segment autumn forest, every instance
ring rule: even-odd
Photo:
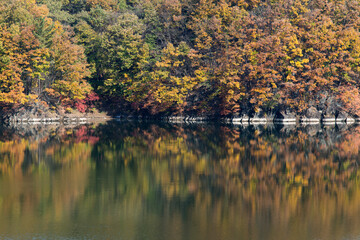
[[[360,13],[360,0],[0,0],[0,109],[7,111],[40,104],[51,110],[63,109],[90,112],[97,108],[113,112],[154,115],[169,114],[188,114],[225,116],[253,112],[273,112],[285,109],[300,114],[313,106],[329,115],[341,110],[354,115],[360,115]]]

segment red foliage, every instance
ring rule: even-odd
[[[86,112],[87,108],[86,104],[83,103],[86,101],[82,100],[79,100],[79,101],[75,103],[75,106],[78,111],[82,113]]]
[[[96,144],[99,140],[99,137],[98,137],[91,135],[95,132],[92,130],[88,130],[90,129],[86,126],[81,126],[76,132],[76,142],[87,142],[92,145]]]
[[[98,95],[96,93],[92,92],[86,95],[85,99],[78,100],[75,104],[75,108],[80,112],[83,113],[87,111],[88,109],[96,107],[95,106],[95,101],[96,103],[99,99]]]

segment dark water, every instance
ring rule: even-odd
[[[18,127],[14,129],[0,128],[0,239],[129,239],[168,240],[206,239],[210,240],[233,239],[360,239],[360,173],[359,169],[360,127],[343,125],[327,127],[314,126],[300,127],[264,126],[236,127],[221,125],[184,125],[125,123],[111,122],[107,124],[75,127]]]

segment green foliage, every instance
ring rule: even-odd
[[[3,45],[3,42],[0,42],[0,72],[3,72],[6,68],[10,61],[9,56],[7,56],[5,49]]]
[[[33,35],[37,38],[40,43],[40,47],[43,48],[48,48],[51,46],[53,37],[55,32],[54,31],[54,23],[53,23],[50,25],[47,23],[45,18],[43,17],[41,18],[35,19],[34,30]]]

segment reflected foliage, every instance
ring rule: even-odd
[[[73,237],[75,226],[98,226],[91,229],[76,228],[77,234],[96,236],[103,234],[111,238],[141,239],[144,235],[151,239],[166,239],[170,236],[176,239],[197,238],[220,239],[233,239],[240,236],[246,239],[308,239],[315,238],[334,239],[359,236],[357,227],[360,222],[360,192],[358,167],[360,127],[356,126],[349,127],[345,126],[324,127],[316,126],[285,127],[277,125],[240,127],[222,125],[177,125],[129,122],[123,123],[111,122],[104,125],[48,129],[36,128],[36,136],[27,129],[3,130],[0,139],[0,235],[13,236],[35,229],[42,234],[57,234],[67,237]],[[25,227],[20,232],[6,219],[11,219]]]
[[[0,143],[0,174],[4,175],[16,173],[25,173],[38,170],[48,171],[48,169],[54,169],[60,167],[87,162],[91,154],[92,146],[100,139],[92,134],[95,131],[85,125],[77,128],[63,128],[43,129],[35,128],[30,131],[26,129],[21,130],[19,128],[16,135],[9,129],[2,132]],[[37,131],[35,136],[28,135]]]

